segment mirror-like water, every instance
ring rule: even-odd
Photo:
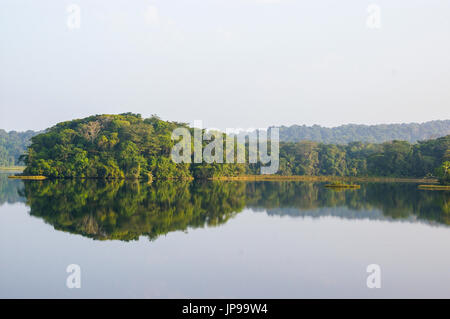
[[[447,252],[450,241],[450,192],[418,190],[416,184],[372,183],[361,184],[361,189],[337,191],[324,188],[322,183],[282,182],[183,182],[147,184],[127,181],[109,182],[92,180],[22,181],[7,179],[7,173],[0,173],[0,297],[69,297],[220,298],[406,297],[450,297],[450,257]],[[69,289],[66,285],[66,268],[70,263],[81,266],[81,289]],[[368,289],[366,266],[377,263],[381,269],[381,289]]]

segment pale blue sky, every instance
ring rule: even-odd
[[[333,126],[349,123],[377,124],[382,123],[417,122],[450,118],[450,0],[347,1],[329,0],[308,1],[282,0],[219,0],[109,1],[101,0],[47,1],[3,0],[0,4],[0,128],[8,130],[42,129],[61,121],[102,113],[136,112],[148,116],[156,113],[164,119],[191,122],[201,119],[207,127],[265,127],[269,125],[314,124]],[[67,27],[67,5],[77,3],[81,9],[81,29],[71,30]],[[366,26],[367,8],[373,2],[381,7],[381,29],[371,29]]]

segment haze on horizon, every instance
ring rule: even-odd
[[[232,127],[265,127],[273,125],[319,125],[330,127],[348,124],[408,123],[450,119],[450,2],[445,0],[345,1],[322,0],[306,3],[290,0],[172,0],[104,1],[98,0],[44,1],[4,0],[0,5],[0,127],[9,131],[40,130],[60,122],[96,114],[140,113],[145,117],[155,114],[166,120],[185,122],[203,121],[204,126],[221,128]],[[368,6],[372,2],[380,7],[381,28],[369,28],[366,24]],[[80,28],[69,29],[67,7],[73,3],[80,7]]]

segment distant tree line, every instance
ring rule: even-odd
[[[330,128],[324,127],[317,125],[309,126],[301,125],[283,126],[279,127],[280,137],[280,141],[289,142],[297,142],[305,140],[330,144],[345,144],[355,142],[381,143],[394,140],[400,140],[407,141],[411,143],[427,139],[442,137],[450,134],[450,120],[439,120],[421,123],[397,124],[361,125],[351,124]]]
[[[15,131],[7,132],[4,130],[0,129],[0,166],[7,166],[24,165],[20,162],[19,157],[24,154],[30,142],[31,137],[39,133],[29,130],[25,132],[17,132]]]
[[[288,127],[284,126],[279,127],[280,131],[280,140],[284,142],[298,142],[306,140],[328,144],[347,144],[353,142],[380,143],[395,140],[400,140],[407,141],[411,143],[428,139],[442,137],[450,134],[450,120],[439,120],[422,123],[398,124],[362,125],[349,124],[331,128],[322,127],[318,125],[310,126],[293,125]],[[20,165],[19,157],[23,154],[30,143],[30,138],[42,132],[29,131],[23,132],[12,131],[10,133],[0,129],[0,166]]]
[[[30,207],[30,215],[41,218],[56,229],[100,240],[136,240],[143,235],[152,240],[174,231],[185,231],[189,229],[222,225],[247,208],[273,215],[288,215],[292,217],[308,216],[318,218],[331,215],[348,219],[393,219],[428,222],[450,225],[450,202],[447,192],[434,192],[417,190],[417,185],[410,183],[369,183],[359,190],[336,191],[325,188],[322,183],[284,182],[215,182],[169,181],[150,183],[126,180],[107,181],[103,180],[52,180],[48,181],[16,181],[6,184],[11,190],[0,188],[0,201],[4,192],[8,194],[19,193],[15,198]]]

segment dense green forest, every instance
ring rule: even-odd
[[[71,178],[78,177],[116,179],[128,178],[163,179],[174,179],[207,178],[240,175],[246,170],[244,164],[234,164],[200,163],[196,164],[182,163],[176,164],[170,157],[172,148],[177,141],[172,141],[172,133],[175,128],[184,127],[193,135],[193,129],[182,123],[164,121],[155,116],[144,120],[139,114],[126,113],[118,115],[97,115],[82,119],[60,123],[50,128],[44,133],[34,136],[26,154],[23,159],[27,166],[24,175],[42,175],[54,178]]]
[[[24,165],[19,161],[19,157],[24,154],[30,142],[31,137],[39,133],[30,130],[25,132],[17,132],[15,131],[7,132],[4,130],[0,129],[0,166],[7,166]]]
[[[331,128],[323,127],[318,125],[310,126],[301,125],[283,126],[279,127],[280,137],[280,141],[287,142],[297,142],[305,140],[330,144],[344,144],[354,142],[358,142],[381,143],[394,140],[401,140],[413,143],[423,140],[445,136],[450,134],[450,120],[439,120],[422,123],[396,124],[363,125],[349,124]]]
[[[284,142],[297,142],[305,140],[330,144],[345,144],[353,142],[360,142],[381,143],[394,140],[403,140],[412,143],[423,140],[445,136],[450,134],[450,120],[443,120],[441,121],[433,121],[422,123],[375,125],[370,126],[366,125],[356,125],[352,124],[331,128],[322,127],[317,125],[311,126],[304,126],[295,125],[287,127],[282,125],[280,128],[280,140]],[[20,165],[19,156],[24,153],[30,142],[31,137],[40,133],[32,131],[20,132],[6,132],[0,129],[0,166]]]
[[[307,141],[295,143],[280,143],[280,166],[278,174],[283,175],[322,175],[345,176],[376,176],[399,177],[424,177],[438,174],[444,161],[450,161],[450,135],[440,138],[411,144],[405,141],[395,141],[376,144],[357,142],[353,142],[345,145],[325,144]],[[252,167],[253,171],[257,173],[257,167]],[[447,177],[450,170],[446,170]]]
[[[25,175],[43,175],[54,178],[67,178],[80,177],[113,179],[118,178],[174,179],[209,178],[260,173],[260,164],[208,164],[204,162],[196,164],[183,163],[177,164],[171,160],[170,155],[173,146],[176,142],[171,139],[174,128],[185,127],[193,136],[193,129],[182,123],[164,121],[155,116],[145,119],[138,114],[127,113],[118,115],[101,115],[60,123],[40,134],[32,137],[32,142],[22,160],[27,164]],[[413,177],[438,176],[443,184],[448,183],[450,171],[449,166],[443,163],[450,160],[450,135],[412,143],[397,140],[381,143],[352,142],[345,144],[328,144],[311,141],[289,142],[280,142],[279,175],[302,175]],[[434,121],[434,125],[450,123],[450,121]],[[203,147],[210,142],[203,141]]]

